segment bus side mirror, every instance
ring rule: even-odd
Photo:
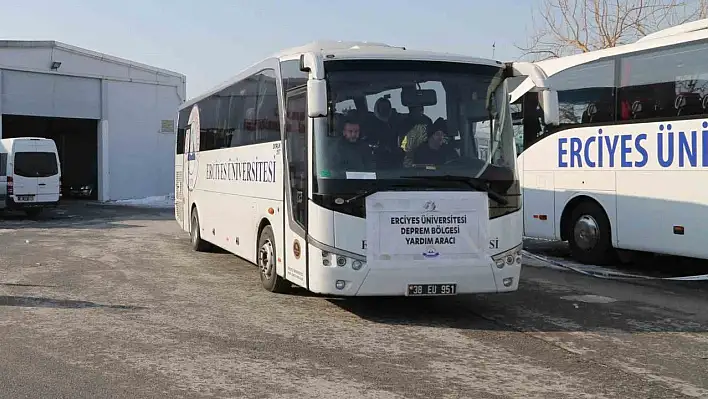
[[[559,108],[558,95],[557,91],[553,90],[545,90],[541,92],[540,104],[544,114],[544,120],[545,124],[550,125],[558,126],[560,122]]]
[[[308,116],[312,118],[322,117],[326,117],[328,113],[327,94],[327,87],[325,79],[310,79],[307,83],[307,98]]]

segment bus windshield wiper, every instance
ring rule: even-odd
[[[363,189],[356,194],[346,200],[345,199],[345,203],[349,203],[363,197],[365,197],[376,192],[390,188],[407,188],[416,187],[413,183],[403,184],[398,183],[396,184],[389,184],[382,186],[375,187],[367,189]]]
[[[490,198],[502,205],[508,205],[508,200],[502,195],[493,190],[481,180],[476,178],[464,176],[450,175],[435,175],[413,176],[401,176],[401,178],[430,180],[451,181],[462,182],[467,184],[475,190],[486,192]]]
[[[345,200],[345,203],[349,203],[358,199],[369,195],[379,190],[377,188],[373,188],[371,189],[363,190],[361,191],[357,194]]]

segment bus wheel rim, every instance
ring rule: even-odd
[[[261,272],[265,278],[269,278],[271,277],[273,266],[273,248],[272,244],[270,240],[266,240],[261,247],[259,251],[259,264]]]
[[[579,218],[574,227],[574,236],[576,244],[580,249],[588,251],[596,247],[600,238],[600,232],[599,225],[593,216],[588,215],[584,215]]]
[[[193,242],[196,242],[197,240],[198,228],[198,222],[196,217],[193,217],[192,220],[192,227],[191,225],[192,231],[192,238]]]

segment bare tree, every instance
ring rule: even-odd
[[[526,46],[515,46],[522,51],[524,56],[535,61],[612,47],[633,42],[648,34],[671,26],[708,17],[708,0],[683,1],[679,0],[543,0],[543,5],[532,17],[533,29]]]

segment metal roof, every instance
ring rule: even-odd
[[[58,49],[77,54],[117,64],[144,70],[150,72],[163,75],[185,79],[185,75],[172,71],[144,64],[86,49],[56,41],[39,41],[17,40],[0,40],[0,48],[41,48]]]

